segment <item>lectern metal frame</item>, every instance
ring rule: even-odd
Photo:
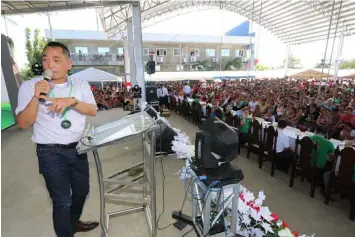
[[[110,136],[101,142],[95,140],[96,131],[94,126],[89,125],[85,132],[81,143],[79,143],[77,149],[79,154],[92,151],[94,158],[98,176],[99,189],[100,195],[100,215],[101,237],[109,237],[109,219],[115,217],[141,211],[145,212],[149,227],[151,237],[156,237],[157,233],[156,214],[156,189],[155,166],[155,146],[156,138],[155,130],[158,125],[146,112],[141,112],[133,115],[124,117],[120,123],[121,119],[113,123],[123,128],[122,123],[127,123],[125,131],[121,133],[116,127],[116,133],[110,126],[110,124],[101,126],[106,126],[105,130]],[[106,146],[125,142],[136,138],[140,136],[142,139],[143,162],[109,176],[108,178],[104,178],[100,157],[98,151],[99,148]],[[112,192],[124,186],[137,187],[142,187],[142,199],[135,196],[123,196]],[[121,179],[117,179],[118,176],[128,172],[133,168],[143,165],[143,175],[130,181]],[[106,213],[106,203],[112,203],[132,206],[133,200],[137,206],[116,212]],[[131,129],[134,124],[134,119],[139,122],[139,116],[144,117],[145,125],[131,132],[127,132],[127,128]],[[105,184],[111,185],[116,184],[120,186],[110,190],[105,190]],[[148,200],[148,191],[151,197]],[[116,125],[112,123],[111,127]]]

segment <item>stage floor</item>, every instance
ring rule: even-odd
[[[15,126],[2,132],[2,236],[11,237],[48,237],[55,236],[52,226],[51,211],[51,202],[48,196],[43,179],[38,173],[38,164],[34,145],[30,139],[33,130],[22,131]],[[295,181],[294,190],[288,187],[289,177],[277,171],[273,179],[269,174],[270,164],[266,163],[262,171],[258,168],[256,156],[246,159],[244,149],[236,162],[244,170],[245,180],[241,183],[256,194],[260,190],[264,190],[266,197],[266,203],[272,212],[276,213],[281,219],[288,223],[290,228],[303,234],[314,234],[320,237],[355,237],[355,222],[351,222],[348,218],[349,212],[349,203],[345,201],[332,202],[329,206],[325,205],[318,190],[314,200],[309,197],[309,184]],[[159,223],[161,228],[173,222],[171,212],[181,207],[185,192],[183,183],[175,174],[184,164],[173,156],[163,158],[165,177],[165,211]],[[140,143],[132,141],[121,145],[102,149],[100,155],[104,171],[106,175],[125,168],[140,161],[141,157]],[[110,221],[110,236],[125,237],[140,237],[149,236],[144,212],[116,218]],[[99,220],[99,201],[97,177],[92,154],[89,154],[90,162],[91,192],[84,208],[82,220]],[[108,111],[100,111],[95,119],[89,119],[89,123],[100,124],[115,120],[127,114],[121,108]],[[184,131],[193,139],[197,130],[196,126],[186,121],[173,112],[169,120],[173,126]],[[157,162],[157,198],[158,214],[162,209],[162,175],[160,162]],[[159,237],[177,237],[182,235],[191,228],[187,227],[181,232],[172,226],[157,233]],[[92,232],[75,234],[78,237],[100,237],[100,230],[98,228]],[[191,213],[191,206],[188,200],[183,211],[187,214]],[[108,205],[107,210],[115,211],[118,207]],[[196,236],[192,233],[186,236]]]

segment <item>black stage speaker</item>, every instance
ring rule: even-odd
[[[151,106],[147,106],[144,110],[150,116],[155,120],[156,120],[159,126],[156,130],[156,152],[170,153],[174,153],[171,149],[172,145],[172,142],[177,134],[172,127],[171,127],[167,124],[160,118],[159,119],[158,112]]]
[[[147,73],[148,74],[150,75],[155,73],[155,61],[148,61],[146,65],[146,69]]]
[[[146,100],[148,104],[151,102],[153,102],[158,101],[157,92],[157,86],[155,85],[146,85]]]
[[[157,123],[158,123],[160,128],[157,129],[160,131],[156,131],[156,152],[160,152],[167,153],[169,154],[174,153],[171,148],[172,148],[172,142],[177,134],[171,127],[162,120],[158,118]]]

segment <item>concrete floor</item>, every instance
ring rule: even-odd
[[[55,236],[52,226],[51,211],[51,203],[46,190],[43,179],[38,173],[38,164],[35,152],[35,146],[30,140],[32,130],[21,131],[15,126],[2,132],[2,237],[48,237]],[[314,234],[320,237],[355,237],[355,222],[348,219],[349,211],[349,203],[338,199],[328,206],[324,205],[322,196],[317,192],[314,200],[309,197],[309,183],[302,183],[297,180],[293,189],[288,187],[288,176],[277,171],[274,178],[270,177],[269,172],[270,166],[267,162],[263,170],[259,169],[255,158],[245,159],[245,151],[242,149],[242,153],[235,162],[244,170],[245,178],[242,184],[255,193],[263,189],[266,196],[266,203],[272,212],[276,213],[280,218],[288,223],[291,229],[306,234]],[[184,163],[173,156],[163,158],[164,171],[166,176],[165,183],[165,211],[158,226],[163,227],[173,222],[171,215],[172,211],[181,208],[183,198],[185,193],[183,183],[175,174]],[[103,148],[100,152],[104,173],[108,175],[136,163],[141,158],[140,145],[132,141],[127,143],[107,148]],[[115,218],[110,221],[110,236],[119,237],[137,236],[138,237],[149,236],[144,213],[136,213],[129,216]],[[92,155],[90,154],[91,193],[87,200],[82,218],[84,220],[99,220],[99,201],[97,177]],[[115,120],[127,114],[120,109],[99,112],[97,117],[88,121],[94,124],[100,124]],[[174,127],[182,129],[193,139],[197,130],[196,126],[189,123],[177,115],[173,113],[169,120]],[[160,161],[157,165],[157,192],[158,214],[162,209],[162,175]],[[157,233],[159,237],[178,237],[191,228],[187,227],[181,232],[172,226]],[[99,237],[101,232],[97,229],[91,232],[75,234],[78,237]],[[183,211],[188,214],[191,212],[191,206],[188,200]],[[107,206],[109,212],[120,207],[114,206]],[[186,236],[196,236],[192,233]]]

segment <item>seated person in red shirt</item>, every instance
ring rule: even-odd
[[[345,112],[344,114],[340,116],[340,121],[338,122],[343,123],[352,123],[354,124],[350,124],[355,127],[355,121],[353,120],[355,117],[355,115],[352,114],[353,108],[349,106],[347,108],[346,106]]]

